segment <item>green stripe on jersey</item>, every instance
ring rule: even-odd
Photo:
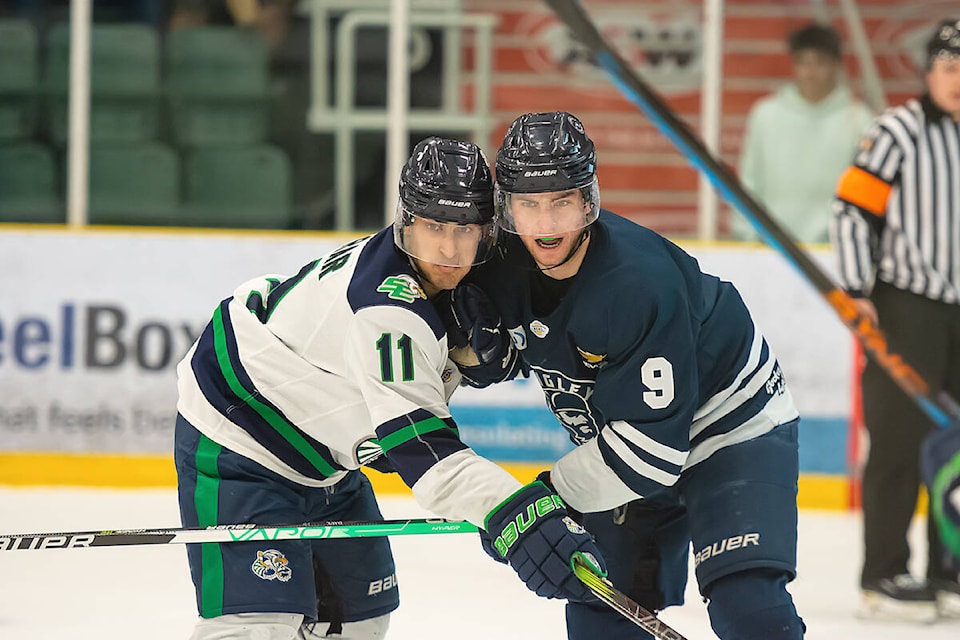
[[[237,376],[228,352],[222,314],[222,307],[218,307],[213,316],[214,340],[216,354],[222,375],[233,393],[255,411],[317,469],[322,474],[327,478],[337,472],[306,440],[293,425],[271,407],[256,399],[253,394],[244,388]]]
[[[200,526],[204,527],[218,525],[218,500],[220,476],[217,462],[222,446],[201,434],[195,458],[197,478],[194,496],[194,504]],[[200,615],[205,618],[222,616],[224,581],[223,559],[219,543],[201,543],[201,552]]]
[[[442,429],[451,429],[451,427],[440,418],[433,416],[426,419],[407,426],[383,438],[379,441],[384,453],[421,435]]]

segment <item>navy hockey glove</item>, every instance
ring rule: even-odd
[[[489,534],[483,546],[490,556],[505,559],[529,588],[540,596],[548,598],[563,598],[573,601],[588,601],[596,599],[592,593],[575,575],[572,568],[572,556],[579,552],[598,575],[607,576],[606,568],[594,539],[584,528],[569,517],[563,501],[539,481],[525,486],[489,514],[485,521],[485,529]]]
[[[480,529],[479,532],[482,548],[486,554],[496,561],[504,564],[508,563],[507,559],[498,552],[495,545],[495,541],[485,529]],[[547,488],[550,493],[558,494],[550,479],[550,471],[546,470],[537,475],[536,480],[543,483]],[[582,514],[573,510],[568,504],[566,507],[568,515],[574,519],[577,523],[582,523]]]
[[[452,326],[446,327],[451,343],[457,346],[468,345],[478,361],[467,366],[481,366],[504,360],[508,353],[510,345],[508,336],[501,328],[501,319],[491,300],[481,288],[471,283],[463,283],[451,291],[450,298],[451,315],[441,314],[446,324],[452,320]]]

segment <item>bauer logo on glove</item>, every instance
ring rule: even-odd
[[[538,519],[558,509],[564,509],[565,505],[558,495],[547,495],[527,505],[525,510],[517,514],[515,518],[508,523],[497,537],[494,543],[502,557],[506,557],[511,546],[527,531],[534,527]],[[576,525],[569,517],[564,517],[564,521],[568,521],[567,528],[573,533],[586,533],[583,528],[579,527],[580,531],[576,531],[570,524]]]
[[[582,556],[595,574],[602,577],[607,574],[602,556],[591,534],[568,515],[565,503],[540,480],[523,487],[487,515],[484,529],[491,534],[480,536],[485,552],[493,558],[508,562],[528,588],[541,597],[566,599],[579,602],[594,601],[596,596],[575,576],[572,558]]]

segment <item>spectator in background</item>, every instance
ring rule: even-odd
[[[169,30],[200,26],[219,25],[253,28],[259,32],[271,53],[281,44],[286,37],[296,0],[173,0],[170,7],[167,23]]]
[[[260,0],[173,0],[167,27],[171,30],[196,26],[210,25],[254,26],[257,22],[260,12]]]
[[[758,102],[749,113],[740,165],[740,177],[747,188],[785,229],[800,242],[827,242],[830,217],[830,202],[837,180],[855,149],[859,136],[872,117],[868,108],[852,96],[850,90],[840,82],[842,67],[840,38],[830,26],[811,24],[789,35],[788,44],[793,63],[793,81]],[[741,240],[755,240],[757,235],[743,216],[735,215],[732,222],[734,238]]]
[[[879,322],[893,352],[903,355],[930,386],[932,395],[944,390],[954,397],[960,397],[960,20],[952,19],[939,25],[926,46],[926,93],[880,115],[866,131],[854,160],[838,182],[833,231],[843,288],[852,295],[861,312]],[[931,621],[939,614],[960,615],[960,586],[956,569],[949,568],[936,526],[928,519],[927,581],[917,580],[908,573],[909,546],[906,534],[917,506],[920,444],[933,426],[923,413],[875,363],[868,362],[862,376],[863,410],[870,446],[863,477],[864,561],[861,577],[864,616]]]

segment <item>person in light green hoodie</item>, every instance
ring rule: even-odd
[[[793,64],[793,81],[755,103],[748,116],[739,172],[743,184],[770,212],[773,217],[798,241],[808,243],[828,243],[828,230],[831,217],[831,202],[838,179],[854,155],[862,131],[874,116],[868,107],[854,97],[841,80],[842,64],[840,38],[830,26],[811,24],[789,34],[788,45]],[[734,212],[732,223],[733,237],[739,240],[755,240],[758,236],[744,217]]]

